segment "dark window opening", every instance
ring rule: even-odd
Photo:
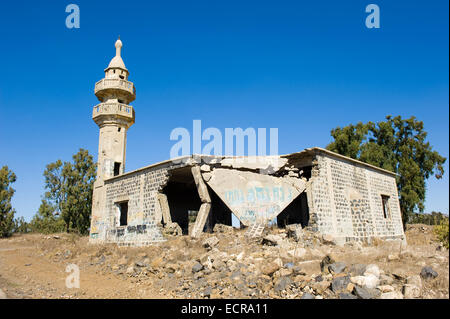
[[[119,162],[114,162],[114,176],[116,176],[120,174],[120,169],[121,163]]]
[[[122,131],[121,130],[120,126],[118,129],[118,132]]]
[[[120,103],[124,103],[124,101],[120,99],[118,99],[119,104]]]
[[[383,215],[385,219],[389,218],[390,217],[389,202],[389,196],[383,195],[381,195],[382,201],[383,211]]]
[[[118,203],[119,208],[120,212],[120,226],[125,226],[127,225],[128,209],[128,201],[126,201],[124,202]]]
[[[307,201],[307,196],[306,192],[303,192],[288,205],[277,217],[277,226],[283,228],[287,225],[292,224],[301,224],[302,228],[308,226],[309,220],[309,209]]]
[[[124,76],[123,75],[119,75],[120,78],[123,79],[124,79]]]

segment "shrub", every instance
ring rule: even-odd
[[[434,231],[439,241],[448,249],[449,247],[449,219],[447,218],[440,221],[442,222],[439,225],[435,226]]]

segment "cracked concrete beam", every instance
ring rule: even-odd
[[[166,195],[162,193],[158,193],[157,196],[157,200],[159,204],[160,209],[162,214],[163,222],[166,224],[168,224],[172,222],[171,219],[170,210],[167,197]]]
[[[196,238],[198,238],[202,232],[204,228],[208,216],[211,208],[211,204],[209,203],[203,203],[200,207],[193,229],[191,233],[191,237]]]
[[[200,200],[201,198],[202,203],[211,203],[211,199],[206,185],[203,179],[200,168],[199,166],[193,166],[191,169],[192,174],[199,194]]]

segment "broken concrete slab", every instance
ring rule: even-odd
[[[273,219],[279,214],[298,196],[305,190],[306,184],[303,180],[292,178],[280,178],[272,176],[263,175],[247,171],[242,171],[220,168],[216,168],[211,172],[212,176],[207,183],[220,198],[244,225],[248,226],[255,223],[266,224]]]

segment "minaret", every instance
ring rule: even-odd
[[[105,70],[105,78],[97,82],[95,86],[95,94],[101,103],[95,106],[93,112],[93,119],[100,128],[97,178],[100,179],[112,177],[123,173],[125,166],[126,142],[126,135],[127,129],[135,122],[135,116],[133,108],[128,104],[135,100],[135,88],[132,82],[128,81],[129,73],[121,57],[122,42],[119,37],[115,44],[116,50],[116,55],[111,61]]]
[[[133,83],[128,80],[129,73],[122,59],[121,54],[122,42],[119,38],[115,43],[116,55],[111,61],[105,71],[105,77],[95,84],[95,94],[101,103],[93,107],[92,118],[100,128],[97,169],[97,178],[94,184],[91,227],[91,239],[100,238],[104,238],[104,234],[96,225],[97,221],[104,220],[103,215],[105,208],[105,198],[104,179],[123,174],[125,170],[126,146],[126,134],[129,127],[135,123],[135,113],[133,107],[129,105],[135,98],[135,88]]]

